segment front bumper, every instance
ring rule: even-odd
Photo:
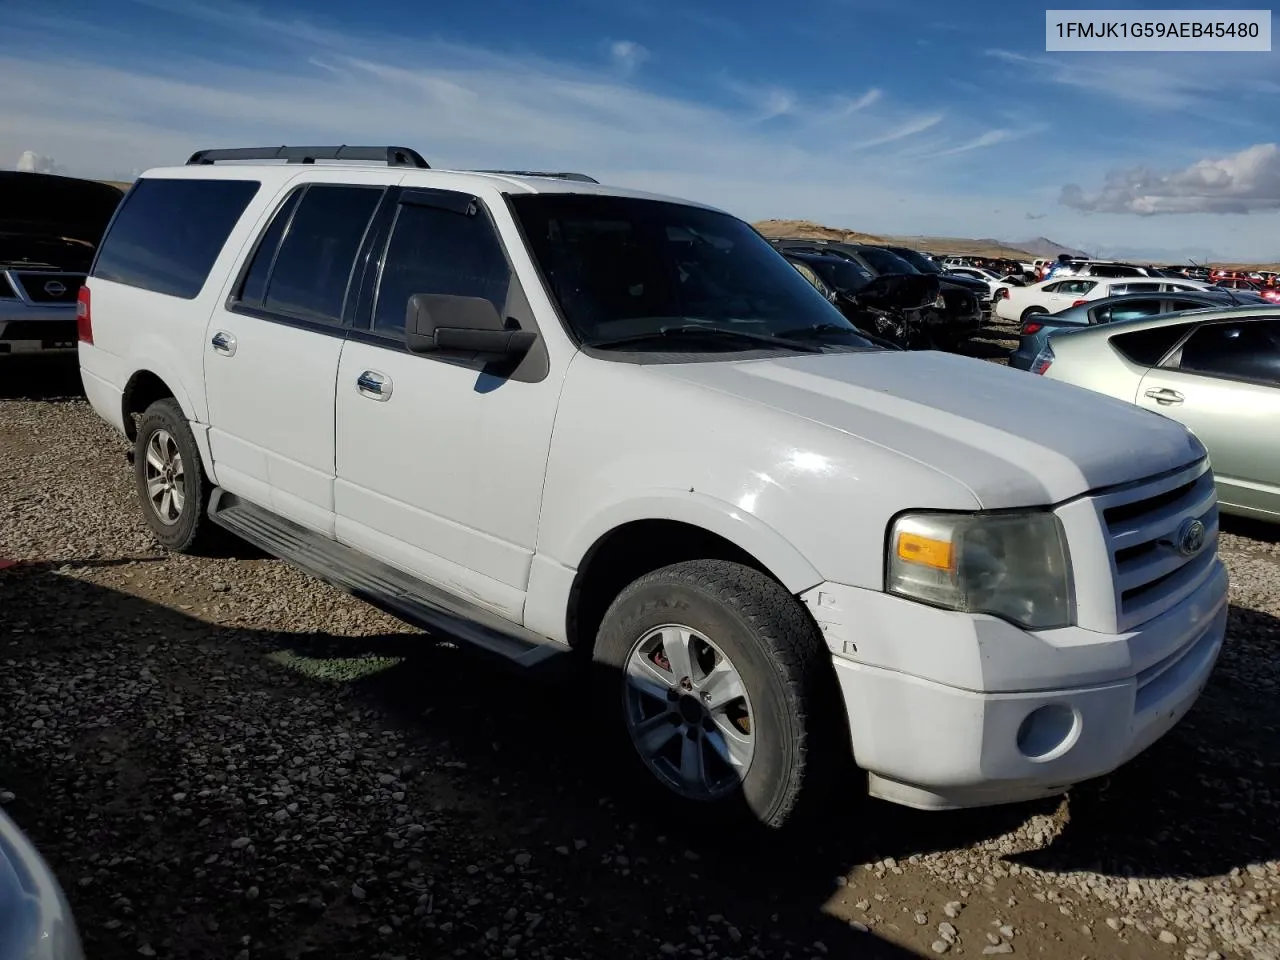
[[[1036,635],[994,618],[943,611],[881,593],[828,583],[802,594],[826,636],[846,708],[856,762],[867,772],[873,796],[920,809],[946,809],[1008,803],[1061,794],[1072,785],[1110,773],[1158,740],[1188,712],[1207,683],[1224,641],[1227,612],[1227,577],[1221,562],[1191,598],[1125,635],[1105,635],[1075,627]],[[1156,662],[1146,663],[1152,648],[1167,651]]]
[[[55,350],[75,350],[77,341],[76,307],[63,305],[50,306],[32,305],[16,300],[0,300],[0,354],[35,352]]]

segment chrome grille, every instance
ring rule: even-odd
[[[61,304],[74,304],[77,300],[79,290],[84,280],[84,274],[57,272],[36,272],[18,272],[13,275],[29,300],[34,303]]]
[[[1097,497],[1111,554],[1116,599],[1117,628],[1124,632],[1170,609],[1194,591],[1212,573],[1217,552],[1218,510],[1214,480],[1207,459],[1157,479]],[[1200,549],[1189,555],[1180,549],[1179,538],[1189,520],[1199,520],[1204,526],[1204,541]]]

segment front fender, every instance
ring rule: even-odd
[[[732,543],[756,559],[791,592],[797,594],[823,581],[821,574],[787,539],[757,517],[723,500],[691,490],[651,489],[610,505],[586,517],[566,539],[561,563],[577,570],[588,552],[601,538],[622,525],[636,521],[660,519],[677,521],[709,531]]]

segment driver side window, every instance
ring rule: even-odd
[[[495,229],[477,201],[465,202],[463,195],[453,195],[439,206],[409,201],[401,201],[386,249],[371,324],[373,332],[394,336],[403,336],[407,302],[413,294],[445,294],[488,299],[501,314],[505,314],[512,274]]]

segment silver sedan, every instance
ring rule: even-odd
[[[1184,423],[1205,444],[1216,476],[1221,511],[1268,521],[1280,521],[1280,308],[1250,306],[1189,311],[1055,334],[1033,362],[1030,371],[1133,403]]]

